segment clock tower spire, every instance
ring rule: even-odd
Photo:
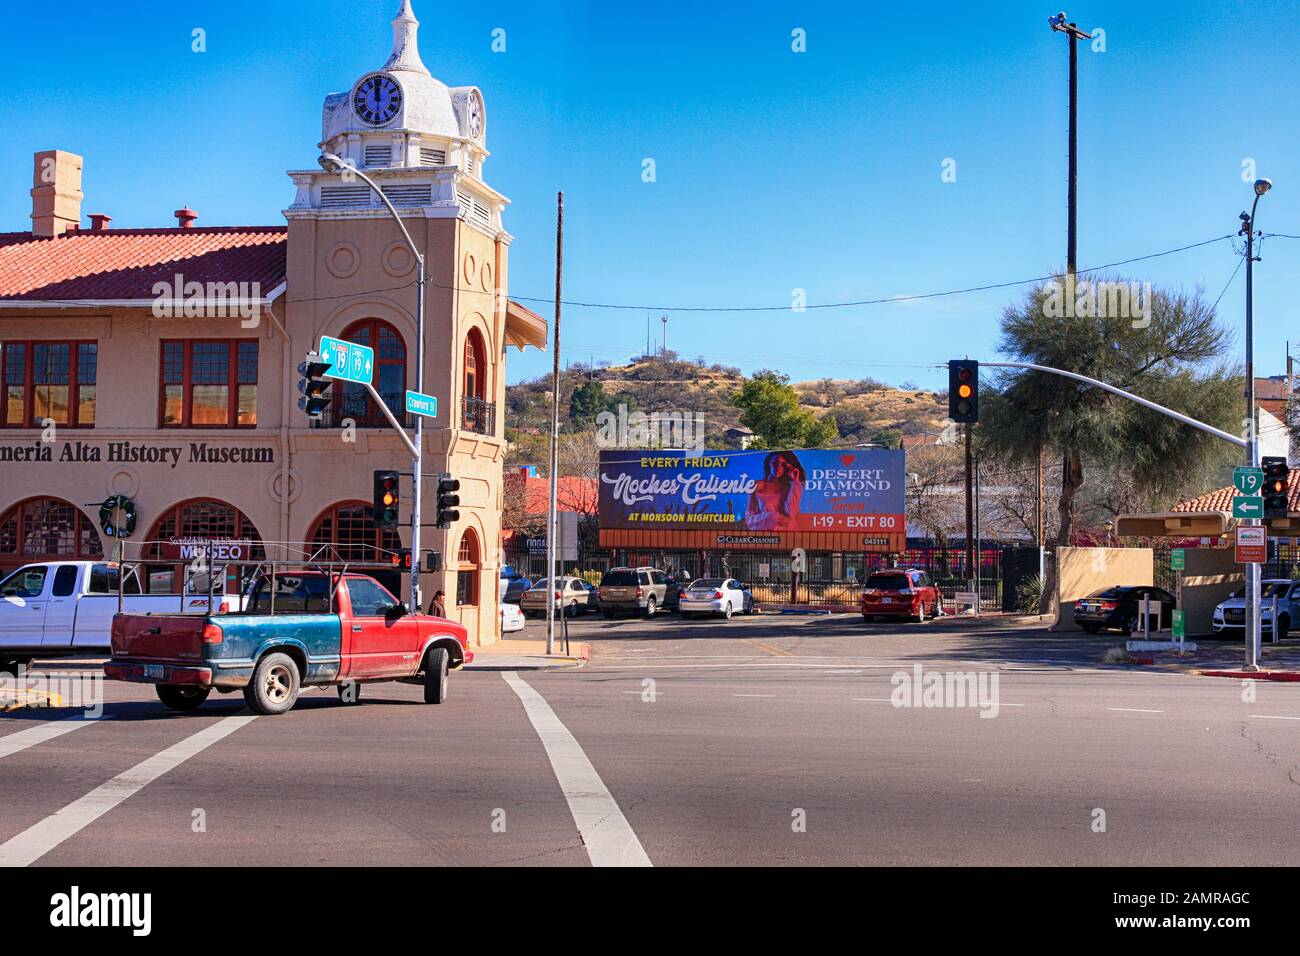
[[[415,17],[409,0],[402,0],[401,7],[392,23],[394,36],[392,53],[382,69],[417,72],[429,75],[429,71],[423,63],[419,54],[417,37],[419,22]]]

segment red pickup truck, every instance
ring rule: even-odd
[[[357,702],[362,683],[396,680],[423,686],[425,703],[440,704],[447,698],[447,672],[473,660],[465,628],[456,622],[411,611],[373,579],[361,574],[335,574],[306,570],[282,571],[256,578],[249,588],[246,610],[214,616],[174,613],[124,613],[114,616],[111,636],[112,656],[104,671],[109,679],[155,684],[161,702],[174,709],[191,710],[200,706],[214,689],[223,694],[241,689],[250,708],[259,714],[280,715],[293,707],[303,686],[337,686],[341,700]]]

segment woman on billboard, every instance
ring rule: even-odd
[[[745,516],[745,528],[752,530],[796,530],[805,474],[804,469],[793,452],[779,451],[768,454],[764,462],[764,477],[755,484],[755,489],[750,495]]]

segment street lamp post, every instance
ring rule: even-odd
[[[425,300],[426,269],[424,256],[413,240],[396,209],[383,192],[369,177],[333,153],[323,153],[317,161],[326,172],[353,175],[365,182],[382,202],[396,223],[416,262],[417,272],[415,391],[422,394],[424,390]],[[420,586],[420,548],[422,509],[422,468],[423,446],[422,435],[423,415],[416,415],[414,426],[413,483],[411,518],[411,553],[410,608],[412,612],[419,612],[422,606]]]
[[[1246,399],[1248,431],[1247,465],[1252,468],[1259,468],[1259,457],[1253,364],[1253,285],[1254,239],[1256,232],[1256,213],[1260,198],[1272,188],[1272,182],[1267,179],[1257,179],[1253,187],[1255,195],[1250,214],[1240,213],[1242,224],[1240,233],[1246,236],[1245,370],[1246,382]],[[1245,671],[1259,671],[1261,632],[1260,609],[1260,565],[1252,562],[1246,568],[1246,626]],[[1255,526],[1262,524],[1262,519],[1244,519],[1248,525]]]
[[[1051,30],[1065,34],[1068,41],[1069,74],[1068,93],[1068,145],[1067,230],[1067,269],[1072,282],[1077,268],[1077,44],[1079,39],[1091,39],[1091,35],[1079,29],[1075,23],[1067,21],[1067,14],[1063,11],[1049,18]]]

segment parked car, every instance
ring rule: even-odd
[[[648,619],[665,606],[668,596],[668,580],[664,572],[648,567],[633,568],[621,567],[611,569],[604,574],[599,589],[599,603],[603,614],[608,620],[621,610],[644,614]]]
[[[517,632],[523,630],[526,625],[525,616],[519,606],[515,604],[502,603],[499,608],[501,623],[501,630],[503,634]]]
[[[925,571],[914,569],[886,569],[871,572],[864,582],[861,597],[861,612],[865,621],[869,622],[877,617],[910,617],[922,623],[929,614],[937,615],[942,614],[942,596]]]
[[[502,565],[500,576],[501,582],[499,600],[503,603],[519,604],[522,597],[534,584],[531,580],[517,571],[512,565]]]
[[[1144,597],[1163,603],[1160,621],[1169,622],[1175,603],[1174,597],[1164,590],[1151,586],[1110,586],[1074,602],[1074,620],[1086,633],[1096,633],[1104,629],[1117,629],[1129,634],[1142,630],[1139,607],[1139,601]],[[1150,626],[1154,631],[1156,624],[1156,616],[1153,612],[1150,617]]]
[[[241,689],[249,707],[258,714],[277,715],[292,709],[303,686],[336,686],[341,699],[356,702],[363,682],[398,681],[422,685],[425,703],[440,704],[448,697],[448,671],[473,660],[465,628],[453,621],[411,611],[374,579],[360,574],[327,575],[317,570],[266,574],[253,583],[248,610],[223,615],[125,612],[112,618],[112,657],[103,669],[108,679],[153,684],[162,703],[175,710],[194,710],[215,690],[225,694]]]
[[[588,595],[587,604],[587,610],[593,612],[600,610],[599,597],[599,591],[596,586],[584,580],[582,584]]]
[[[580,578],[569,576],[555,578],[555,602],[561,613],[573,618],[587,609],[588,592],[584,587],[585,582]],[[525,615],[535,617],[545,616],[548,606],[548,598],[547,594],[549,583],[546,579],[541,579],[528,591],[522,597],[520,605]]]
[[[683,618],[692,618],[699,614],[714,614],[729,620],[734,613],[751,614],[753,609],[752,594],[739,582],[732,578],[701,578],[687,585],[681,592],[680,609]]]
[[[119,566],[113,562],[71,561],[25,565],[0,582],[0,670],[11,670],[30,663],[34,656],[53,657],[109,650],[113,618],[118,610]],[[195,589],[198,578],[191,578],[188,594],[144,594],[136,567],[128,568],[122,588],[123,609],[136,612],[205,612],[209,606],[206,574],[202,578],[202,592]],[[242,606],[240,597],[223,595],[224,575],[219,573],[214,583],[213,614]]]
[[[1276,597],[1278,617],[1278,640],[1285,639],[1292,623],[1300,612],[1300,583],[1289,579],[1269,579],[1261,582],[1261,621],[1263,633],[1271,636],[1272,628],[1273,598]],[[1212,620],[1212,626],[1215,633],[1244,631],[1245,621],[1245,590],[1244,586],[1235,591],[1215,608]]]

